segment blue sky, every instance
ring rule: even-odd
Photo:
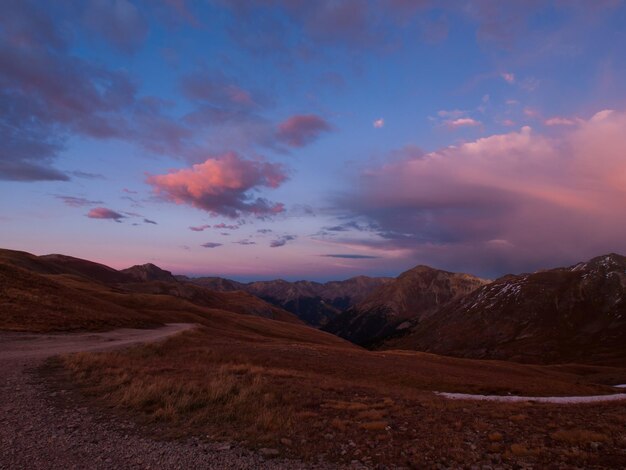
[[[56,2],[8,2],[0,19],[1,136],[6,145],[0,151],[0,245],[41,254],[55,252],[96,260],[120,268],[149,261],[179,273],[225,276],[243,280],[276,278],[329,280],[360,274],[394,275],[419,263],[491,277],[563,264],[612,251],[626,251],[624,215],[626,157],[622,154],[626,85],[625,75],[626,7],[622,1],[583,2],[382,0],[378,1],[214,1],[67,0]]]

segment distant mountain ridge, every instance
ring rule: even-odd
[[[388,348],[411,349],[449,355],[476,358],[509,359],[528,362],[555,362],[570,361],[589,362],[617,360],[626,361],[626,257],[616,254],[608,254],[569,267],[544,270],[527,274],[505,276],[445,306],[429,318],[417,324],[403,337],[390,340],[384,346]]]
[[[332,281],[324,283],[303,280],[291,282],[280,279],[271,281],[260,281],[244,283],[217,277],[188,278],[184,280],[188,282],[219,291],[242,291],[247,292],[293,313],[308,324],[315,326],[322,326],[346,309],[363,300],[377,288],[390,282],[393,278],[359,276],[341,281]]]
[[[323,329],[363,346],[374,346],[391,336],[401,333],[402,331],[432,315],[445,304],[469,293],[488,282],[485,280],[469,274],[448,272],[426,266],[420,265],[403,273],[392,281],[380,286],[367,297],[357,304],[336,317]]]

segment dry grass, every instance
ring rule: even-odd
[[[228,364],[206,367],[197,355],[194,360],[185,359],[179,362],[165,364],[168,354],[177,353],[162,344],[148,349],[138,348],[123,354],[115,354],[113,362],[110,355],[98,355],[81,353],[65,356],[63,363],[77,381],[82,384],[88,394],[104,397],[108,402],[120,407],[140,412],[151,421],[198,429],[220,436],[219,427],[236,431],[237,436],[263,436],[269,433],[288,432],[294,419],[293,409],[283,398],[278,391],[269,386],[267,377],[272,373],[260,367],[242,364]],[[228,437],[233,433],[224,432],[224,436]]]
[[[165,342],[117,352],[72,355],[64,358],[65,365],[86,393],[121,409],[131,410],[150,422],[163,423],[176,435],[194,435],[245,441],[252,446],[275,447],[284,454],[314,460],[322,453],[331,461],[346,462],[367,457],[369,461],[427,469],[438,462],[447,466],[483,459],[484,455],[499,454],[507,465],[520,461],[542,468],[554,460],[580,466],[624,466],[626,455],[622,452],[626,439],[619,438],[626,424],[626,410],[614,404],[572,407],[522,403],[512,404],[452,402],[431,395],[427,389],[459,388],[464,378],[459,371],[464,366],[467,390],[503,387],[505,380],[516,389],[554,392],[566,387],[573,393],[601,389],[589,384],[575,384],[581,377],[538,367],[453,359],[415,353],[371,353],[307,328],[250,317],[215,313],[204,320],[207,327],[171,338]],[[608,437],[601,453],[571,454],[572,444],[557,431],[564,423]]]

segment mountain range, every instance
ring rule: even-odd
[[[445,305],[433,315],[416,324],[402,337],[387,341],[384,348],[397,349],[410,349],[464,357],[514,360],[528,362],[622,362],[626,359],[626,257],[610,253],[569,267],[544,270],[527,274],[505,276]]]
[[[418,265],[395,278],[373,278],[361,276],[342,281],[322,283],[307,281],[290,282],[283,280],[244,283],[217,277],[192,278],[175,275],[152,264],[138,265],[120,271],[95,262],[57,254],[40,256],[9,250],[0,250],[0,327],[11,330],[104,329],[119,326],[150,326],[170,319],[190,320],[198,316],[205,318],[217,312],[227,312],[315,327],[371,349],[403,349],[470,358],[512,360],[522,362],[562,363],[569,362],[624,365],[626,358],[626,258],[616,254],[602,256],[570,266],[516,275],[506,275],[492,282],[469,274],[455,273]]]
[[[209,277],[189,278],[182,276],[178,276],[179,280],[185,281],[217,291],[243,291],[254,295],[268,302],[292,313],[308,324],[317,327],[323,326],[345,310],[364,300],[376,289],[392,282],[394,278],[358,276],[346,280],[323,283],[303,280],[294,282],[289,282],[281,279],[270,281],[262,281],[243,283],[218,277]]]

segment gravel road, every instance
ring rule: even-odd
[[[157,469],[272,469],[337,468],[336,466],[304,464],[300,462],[276,459],[266,459],[263,455],[221,443],[207,443],[194,439],[183,441],[166,441],[153,439],[138,432],[134,423],[76,404],[68,403],[63,390],[52,392],[44,378],[34,372],[49,356],[78,351],[98,351],[125,347],[133,344],[160,340],[195,326],[187,324],[169,324],[162,328],[151,330],[122,329],[104,333],[52,334],[45,335],[16,333],[0,333],[0,469],[124,469],[128,468]]]

